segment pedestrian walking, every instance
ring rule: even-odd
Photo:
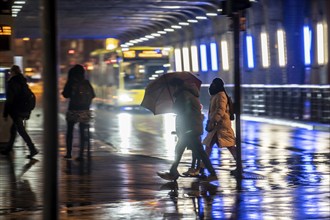
[[[68,78],[62,93],[63,97],[70,99],[68,105],[68,109],[66,113],[67,128],[66,137],[66,148],[67,152],[64,158],[68,159],[72,159],[72,151],[74,124],[79,123],[80,143],[80,148],[79,155],[76,160],[83,160],[84,150],[86,139],[86,131],[89,127],[89,123],[92,117],[92,112],[91,114],[90,108],[92,100],[95,96],[94,90],[92,86],[89,81],[85,77],[85,68],[81,65],[77,64],[70,69],[68,73]]]
[[[176,132],[178,137],[178,141],[175,148],[175,159],[171,167],[169,172],[158,172],[157,174],[162,178],[168,180],[176,180],[180,175],[177,169],[182,156],[184,151],[187,147],[192,150],[194,156],[202,160],[206,167],[210,173],[206,180],[207,181],[217,180],[217,176],[209,158],[203,148],[200,137],[203,132],[203,116],[201,113],[201,107],[199,99],[199,91],[194,84],[187,84],[182,80],[178,78],[174,78],[168,83],[175,88],[174,96],[175,100],[173,106],[174,111],[176,114]]]
[[[10,131],[10,137],[5,149],[0,153],[4,155],[9,155],[13,150],[14,145],[17,133],[21,136],[27,145],[30,153],[26,158],[31,159],[36,155],[39,153],[39,152],[35,145],[26,131],[24,124],[24,121],[29,119],[31,112],[35,105],[35,97],[29,88],[27,81],[22,72],[19,66],[13,65],[10,70],[10,73],[6,88],[6,99],[3,114],[4,119],[7,120],[8,116],[10,116],[13,122]]]
[[[233,131],[230,117],[229,106],[229,98],[225,89],[223,80],[220,78],[215,78],[212,82],[209,88],[210,100],[207,125],[206,126],[207,136],[204,138],[203,143],[205,147],[206,152],[209,156],[215,143],[220,148],[227,148],[235,160],[236,161],[237,152],[236,149],[236,143],[234,131]]]

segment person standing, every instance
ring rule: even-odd
[[[8,115],[12,118],[13,123],[10,130],[10,137],[9,141],[7,145],[3,151],[1,151],[1,154],[8,155],[12,152],[17,133],[18,132],[28,146],[30,153],[27,157],[28,159],[32,159],[33,157],[39,153],[39,152],[32,141],[26,130],[24,126],[24,120],[28,120],[30,117],[31,111],[24,108],[24,104],[25,100],[21,100],[26,96],[23,93],[28,87],[27,81],[22,72],[19,66],[13,65],[10,70],[10,74],[9,78],[7,82],[6,93],[6,99],[3,113],[3,117],[7,120]]]
[[[95,96],[94,90],[89,81],[85,77],[85,68],[81,65],[77,64],[70,69],[68,73],[68,78],[62,93],[63,97],[70,99],[69,101],[68,108],[66,115],[67,126],[66,139],[66,148],[67,152],[64,158],[71,159],[72,157],[73,132],[75,123],[79,123],[80,139],[80,149],[79,156],[76,160],[83,160],[83,156],[86,139],[86,135],[85,133],[92,116],[91,113],[90,108],[92,100]]]
[[[200,137],[203,132],[203,116],[201,112],[201,107],[199,99],[199,92],[197,87],[193,84],[185,84],[184,81],[178,78],[174,78],[168,83],[175,88],[174,97],[175,99],[173,107],[174,111],[176,114],[176,132],[178,137],[178,141],[175,148],[175,159],[171,167],[169,172],[158,172],[157,174],[162,178],[168,180],[176,180],[180,175],[177,170],[179,164],[184,151],[186,147],[191,150],[193,155],[199,159],[201,159],[210,173],[210,174],[205,181],[210,181],[217,180],[217,176],[209,158],[204,150]]]
[[[224,87],[224,81],[220,78],[215,78],[212,82],[209,88],[210,100],[209,110],[208,117],[208,121],[206,126],[207,136],[204,138],[203,143],[205,145],[207,154],[210,155],[213,145],[217,144],[218,147],[227,148],[235,160],[236,161],[237,154],[236,147],[236,140],[234,132],[232,128],[229,111],[228,96]]]

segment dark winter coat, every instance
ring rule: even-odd
[[[176,131],[178,136],[191,132],[197,135],[201,135],[203,132],[203,116],[201,112],[201,105],[199,99],[199,91],[197,87],[193,84],[183,84],[183,86],[178,89],[174,94],[175,100],[173,108],[176,114],[177,114],[176,119]]]
[[[4,117],[7,117],[9,115],[12,117],[19,117],[28,118],[30,114],[30,112],[26,112],[22,111],[22,100],[21,102],[22,92],[23,88],[26,86],[27,82],[26,78],[20,73],[15,75],[10,78],[9,79],[7,83],[6,94],[6,99],[3,114]]]
[[[90,104],[86,105],[80,105],[76,104],[75,100],[73,100],[73,92],[79,85],[80,84],[87,84],[87,86],[90,90],[91,95],[91,99],[93,99],[95,97],[95,93],[89,81],[85,79],[81,79],[83,80],[71,80],[66,83],[64,89],[62,93],[63,97],[68,98],[70,99],[69,104],[68,110],[89,110],[90,108]]]

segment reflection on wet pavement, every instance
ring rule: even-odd
[[[93,155],[82,162],[61,159],[64,154],[64,136],[61,132],[60,140],[61,146],[60,153],[59,194],[60,219],[230,219],[330,219],[330,172],[329,133],[325,132],[246,121],[242,122],[242,154],[244,173],[240,191],[234,176],[230,175],[230,170],[234,169],[235,163],[226,149],[213,148],[211,159],[215,167],[219,179],[218,183],[204,183],[193,177],[179,178],[177,182],[168,182],[157,177],[155,173],[161,170],[167,170],[171,163],[169,143],[175,143],[175,137],[171,134],[172,128],[168,118],[156,121],[149,115],[117,115],[111,118],[111,123],[117,122],[113,128],[96,122],[95,132],[111,133],[111,147],[100,140],[93,140]],[[42,219],[43,204],[42,199],[42,153],[36,157],[37,160],[29,161],[25,159],[27,151],[18,139],[14,154],[9,158],[0,156],[0,219]],[[180,173],[185,172],[189,165],[191,152],[186,151],[179,169]],[[41,132],[36,124],[31,123],[29,129],[35,139],[41,139]],[[124,134],[118,133],[121,128]],[[75,153],[79,150],[75,147]]]

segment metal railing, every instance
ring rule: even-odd
[[[284,119],[301,121],[322,123],[329,124],[330,122],[330,85],[266,85],[253,84],[249,85],[242,85],[242,106],[241,113],[244,115],[267,117],[279,119]],[[208,86],[204,85],[201,90],[201,101],[204,106],[208,106],[209,102],[207,91]],[[234,85],[226,85],[227,92],[233,97]]]

